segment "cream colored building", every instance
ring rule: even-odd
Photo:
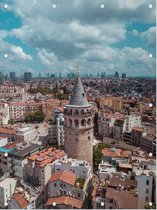
[[[0,125],[3,125],[8,124],[9,118],[10,120],[9,108],[8,104],[4,103],[6,104],[0,104]]]
[[[3,209],[7,207],[8,206],[8,202],[7,202],[9,197],[14,193],[16,187],[17,179],[13,178],[5,178],[5,179],[1,181],[0,179],[0,208],[4,208]]]

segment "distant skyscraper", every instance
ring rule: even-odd
[[[122,73],[122,78],[126,78],[126,73]]]
[[[16,73],[14,72],[10,72],[10,79],[14,81],[15,79],[16,81]]]
[[[2,72],[0,72],[0,84],[4,84],[3,83],[5,80],[5,78]]]
[[[117,72],[115,72],[114,76],[115,78],[119,78],[119,73]]]
[[[30,72],[25,72],[24,75],[24,81],[27,81],[25,82],[30,81],[32,80],[32,73]]]
[[[92,167],[93,163],[93,119],[94,111],[92,106],[87,100],[81,80],[80,76],[78,71],[72,95],[70,99],[69,104],[65,106],[64,116],[64,120],[65,142],[65,150],[70,158],[76,158],[74,159],[84,160],[88,161],[91,165]]]

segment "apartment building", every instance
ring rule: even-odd
[[[134,170],[135,176],[135,180],[137,180],[138,188],[139,203],[139,207],[140,209],[144,209],[145,208],[145,204],[150,203],[148,202],[152,202],[153,194],[153,185],[154,175],[152,175],[156,173],[153,173],[149,170],[141,170],[143,169],[137,170],[138,169]]]
[[[106,136],[107,137],[112,137],[113,135],[113,127],[115,122],[116,116],[113,114],[109,114],[99,113],[98,116],[98,135],[102,137]]]
[[[153,156],[156,156],[156,140],[155,136],[151,136],[149,135],[147,136],[143,136],[141,139],[141,145],[140,145],[142,149],[148,152],[153,154]]]
[[[60,145],[64,145],[64,116],[63,112],[62,112],[59,110],[54,110],[53,118],[50,122],[49,120],[48,131],[48,143],[52,145],[58,144],[60,147]]]
[[[17,129],[16,136],[16,140],[22,141],[23,142],[30,143],[36,139],[38,135],[36,130],[35,127],[23,127],[25,128],[21,128]]]
[[[106,194],[104,203],[105,209],[137,209],[139,208],[138,203],[137,184],[137,181],[133,180],[120,179],[122,178],[115,176],[114,176],[108,180],[108,183],[106,189]]]
[[[16,187],[17,179],[13,178],[4,178],[4,180],[2,179],[0,179],[0,208],[4,209],[7,208],[8,204],[8,199],[14,192]]]
[[[38,111],[41,111],[42,109],[41,103],[34,102],[33,100],[26,100],[28,101],[14,102],[10,102],[9,104],[10,118],[12,119],[19,120],[23,120],[27,114]]]
[[[1,103],[0,106],[0,125],[3,125],[8,124],[9,118],[10,120],[9,108],[8,104],[4,103]]]
[[[133,114],[130,115],[125,117],[126,119],[126,130],[127,132],[131,132],[134,126],[135,127],[141,127],[141,116]]]
[[[90,164],[86,161],[74,159],[68,158],[70,159],[60,160],[55,161],[55,162],[52,166],[52,171],[56,172],[59,171],[65,171],[63,170],[73,172],[77,177],[88,178],[86,177],[90,178],[91,176],[91,168]]]
[[[8,152],[7,165],[8,163],[8,169],[11,175],[18,177],[25,180],[27,177],[27,166],[28,162],[27,158],[29,155],[37,153],[37,152],[43,148],[43,146],[35,144],[29,144],[31,145],[22,146],[19,148],[18,149],[16,148]]]
[[[16,129],[13,127],[0,127],[0,136],[8,138],[8,142],[13,141],[16,139]]]
[[[0,135],[0,147],[4,147],[8,142],[8,138],[6,137],[1,137]]]
[[[115,120],[113,130],[113,138],[117,140],[123,140],[123,135],[126,130],[126,119],[124,118],[119,118]]]
[[[10,102],[9,104],[10,118],[11,119],[19,120],[23,120],[24,118],[25,110],[25,106],[24,102]]]
[[[50,201],[53,197],[54,198],[58,197],[58,199],[64,197],[64,196],[68,198],[71,197],[82,201],[82,204],[85,199],[86,195],[86,183],[85,185],[86,180],[82,178],[77,178],[77,177],[73,172],[67,171],[62,171],[58,172],[55,172],[51,177],[48,184],[48,192],[49,198],[47,202],[48,207],[50,202]],[[61,203],[59,204],[64,204],[62,203]]]
[[[62,160],[66,158],[67,158],[67,156],[63,150],[59,150],[52,147],[53,148],[45,149],[35,154],[30,156],[27,158],[28,162],[28,167],[27,174],[28,180],[29,182],[34,184],[37,185],[45,186],[50,178],[51,177],[52,169],[52,164],[55,160],[59,159]]]
[[[35,209],[35,197],[29,196],[31,195],[27,193],[29,192],[24,191],[22,192],[17,192],[15,193],[9,198],[8,203],[8,209]]]
[[[142,137],[146,136],[146,130],[145,132],[144,128],[140,127],[133,127],[132,131],[131,132],[131,144],[139,147],[140,145],[141,147],[141,141]]]

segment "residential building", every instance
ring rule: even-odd
[[[39,185],[44,186],[46,185],[51,176],[52,170],[52,163],[56,160],[61,159],[61,160],[66,158],[67,156],[63,150],[58,150],[52,147],[52,148],[42,150],[39,152],[33,155],[31,155],[27,158],[28,162],[27,179],[32,185],[32,183],[37,186]]]
[[[14,193],[16,187],[17,181],[17,179],[13,178],[5,178],[4,180],[0,180],[0,208],[4,209],[7,208],[8,205],[8,201],[7,203],[9,197]]]
[[[148,152],[153,154],[153,156],[156,156],[156,140],[155,136],[143,136],[141,140],[141,145],[140,145],[142,149]]]
[[[126,116],[126,130],[127,132],[131,132],[134,126],[135,127],[141,127],[141,116],[133,114],[132,114],[128,116]]]
[[[106,195],[104,204],[106,209],[137,209],[139,208],[138,203],[137,183],[137,181],[133,180],[120,179],[122,178],[114,176],[113,176],[113,177],[108,180],[108,183],[106,189]]]
[[[63,112],[62,112],[59,110],[54,110],[53,118],[50,122],[49,120],[48,131],[48,143],[51,144],[56,144],[60,146],[60,145],[64,145],[64,116]]]
[[[12,127],[0,127],[0,136],[8,138],[8,142],[14,141],[16,138],[16,129]]]
[[[148,202],[152,202],[153,195],[154,194],[152,193],[156,191],[153,191],[153,185],[154,177],[155,173],[153,173],[149,170],[145,170],[141,169],[137,170],[138,169],[134,170],[135,176],[136,181],[137,179],[138,189],[139,205],[140,210],[145,208],[145,204],[150,203]]]
[[[18,177],[24,180],[27,179],[27,172],[28,162],[27,158],[31,155],[35,154],[36,153],[43,148],[43,146],[36,144],[30,144],[32,145],[21,146],[21,148],[16,148],[10,151],[8,154],[7,163],[8,161],[8,170],[12,176]]]
[[[8,141],[7,137],[1,137],[0,135],[0,147],[4,147],[8,142]]]
[[[49,209],[57,209],[55,208],[62,209],[82,209],[83,205],[83,201],[70,196],[59,196],[61,197],[49,198],[46,204],[46,208]]]
[[[8,104],[4,103],[1,103],[0,106],[0,125],[3,125],[8,124],[9,118],[10,120],[9,108]]]
[[[55,162],[52,166],[52,171],[64,171],[64,170],[72,172],[78,177],[87,178],[87,177],[90,178],[91,176],[91,167],[87,161],[83,161],[75,159],[74,159],[68,158],[70,159],[60,160],[55,161]]]
[[[29,143],[33,142],[36,138],[37,136],[37,132],[35,128],[36,127],[25,127],[17,129],[16,136],[16,140],[23,141],[21,142]]]
[[[115,120],[113,130],[113,138],[115,138],[117,140],[123,140],[123,135],[126,129],[126,119],[124,118],[119,118]]]
[[[146,132],[145,132],[144,128],[140,127],[133,127],[131,134],[131,144],[139,147],[141,146],[141,141],[142,137],[146,136]]]
[[[114,123],[116,118],[115,115],[111,114],[107,114],[99,113],[98,116],[98,135],[102,137],[106,136],[107,137],[112,137],[113,135],[113,129]]]
[[[48,193],[49,197],[48,201],[49,203],[49,199],[55,197],[70,196],[80,200],[85,201],[86,196],[87,194],[86,189],[87,191],[87,183],[85,178],[81,178],[76,176],[73,172],[65,171],[61,171],[59,172],[55,172],[50,179],[48,185]]]

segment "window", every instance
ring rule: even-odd
[[[146,201],[148,201],[148,197],[146,197]]]
[[[79,192],[78,195],[79,199],[81,196],[81,194]]]
[[[146,193],[149,193],[149,189],[146,189]]]
[[[58,184],[54,183],[54,187],[58,186],[56,185]]]
[[[149,180],[147,180],[146,183],[146,185],[149,185]]]

